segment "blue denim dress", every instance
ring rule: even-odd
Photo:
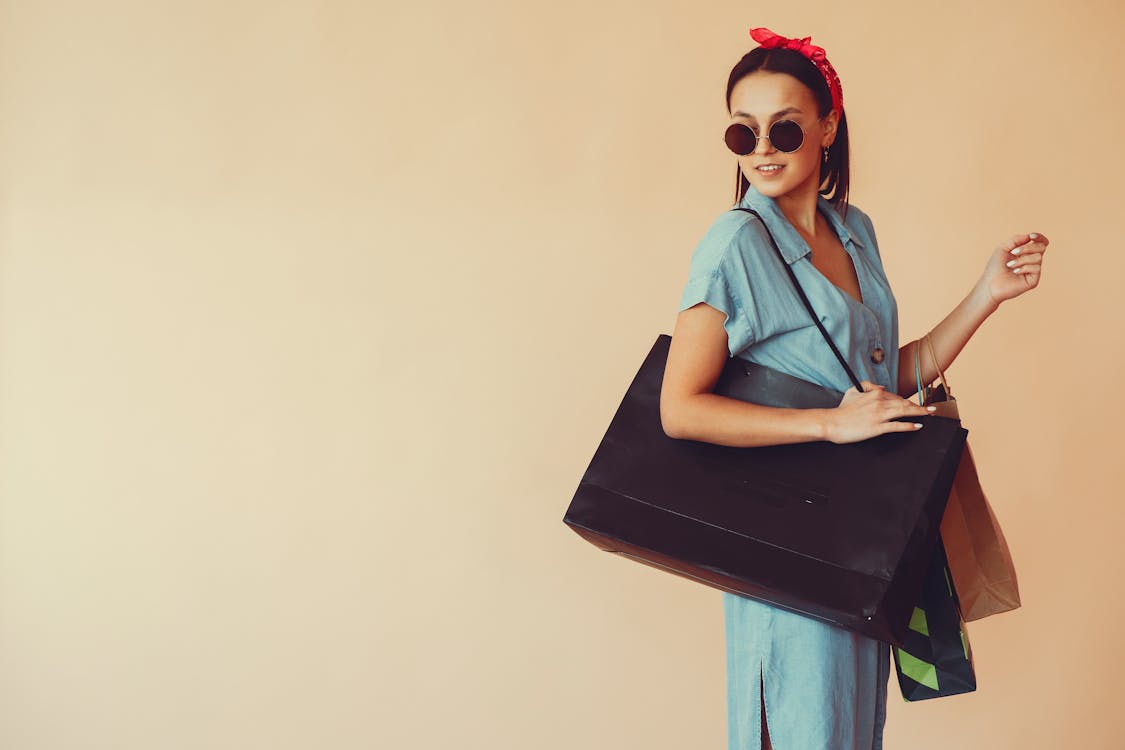
[[[889,645],[851,631],[723,591],[726,655],[729,750],[758,750],[761,746],[761,702],[763,697],[772,743],[781,750],[881,750],[891,658]],[[842,392],[853,386],[796,293],[761,224],[751,213],[729,210],[715,219],[694,251],[679,310],[704,302],[725,313],[729,353]],[[824,326],[859,379],[873,381],[895,392],[898,374],[898,308],[883,269],[872,223],[864,212],[850,204],[846,219],[821,195],[817,208],[826,217],[855,266],[863,303],[837,287],[812,265],[810,248],[773,200],[750,185],[740,204],[760,213]]]

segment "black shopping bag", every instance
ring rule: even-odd
[[[974,692],[977,686],[971,647],[941,536],[932,555],[917,604],[913,610],[904,644],[893,649],[900,688],[905,701],[914,701]]]
[[[661,333],[638,371],[582,478],[563,519],[577,534],[600,548],[725,591],[736,593],[899,645],[904,642],[967,433],[956,419],[928,416],[921,431],[886,434],[857,443],[839,445],[824,441],[741,449],[666,436],[659,418],[659,395],[671,337]],[[730,358],[714,392],[768,405],[802,407],[837,405],[843,395],[737,358]]]

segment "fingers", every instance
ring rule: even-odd
[[[861,381],[860,385],[867,389],[867,392],[852,396],[846,395],[840,406],[847,408],[846,419],[863,437],[840,440],[834,438],[834,442],[847,442],[890,432],[900,432],[915,431],[922,427],[922,421],[916,421],[921,417],[932,415],[936,407],[919,405],[908,399],[904,399],[896,393],[888,391],[886,387],[870,381]],[[847,394],[855,394],[855,389],[851,388]]]
[[[897,399],[893,401],[887,401],[884,406],[884,410],[887,415],[886,419],[896,419],[900,417],[905,417],[928,416],[935,411],[935,407],[919,405],[905,399]]]
[[[892,421],[885,424],[885,432],[911,432],[919,430],[923,427],[923,423],[913,422]]]
[[[871,398],[872,407],[882,412],[882,419],[893,419],[904,416],[926,416],[933,412],[936,408],[915,404],[912,400],[903,398],[896,393],[888,392],[885,386],[861,380],[861,384],[874,394]]]
[[[1024,235],[1015,235],[996,249],[1008,271],[1026,278],[1027,287],[1033,287],[1037,286],[1041,272],[1041,266],[1047,249],[1048,239],[1041,234],[1032,232]]]
[[[1048,240],[1044,235],[1032,232],[1027,234],[1014,235],[1005,242],[998,246],[996,251],[1003,260],[1004,264],[1010,272],[1024,274],[1031,272],[1031,267],[1035,266],[1034,273],[1039,271],[1038,265],[1041,264],[1047,249]]]
[[[1024,257],[1008,261],[1006,265],[1014,273],[1020,273],[1037,272],[1040,270],[1042,259],[1042,253],[1034,253]]]
[[[1012,250],[1011,254],[1016,256],[1006,262],[1006,266],[1012,273],[1026,275],[1032,279],[1033,286],[1041,271],[1041,266],[1046,250],[1044,237],[1042,245],[1038,240]]]
[[[1045,235],[1035,232],[1013,235],[1002,246],[1006,251],[1011,251],[1030,242],[1034,242],[1040,244],[1045,247],[1049,244],[1049,240]]]
[[[1041,243],[1037,242],[1030,242],[1012,249],[1007,253],[1012,256],[1025,256],[1036,253],[1041,254],[1045,253],[1047,248],[1045,243]]]
[[[1013,268],[1032,263],[1037,263],[1041,262],[1045,253],[1043,250],[1038,252],[1030,252],[1014,257],[1006,262],[1006,267]]]

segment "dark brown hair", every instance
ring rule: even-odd
[[[726,90],[726,105],[729,114],[731,108],[730,101],[733,88],[745,76],[758,70],[784,73],[793,76],[810,90],[817,104],[819,117],[825,116],[832,108],[832,99],[828,85],[818,68],[807,58],[797,51],[783,48],[771,49],[756,47],[741,58],[731,71]],[[848,132],[846,115],[841,111],[838,121],[836,137],[830,147],[827,161],[821,160],[819,193],[827,198],[845,217],[847,212],[849,180],[849,155]],[[735,204],[740,202],[750,184],[738,165],[736,172]]]

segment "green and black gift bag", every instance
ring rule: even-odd
[[[892,647],[901,691],[905,700],[912,701],[942,697],[976,691],[976,681],[971,648],[950,573],[944,547],[939,537],[925,577],[919,604],[914,608],[903,647]]]

